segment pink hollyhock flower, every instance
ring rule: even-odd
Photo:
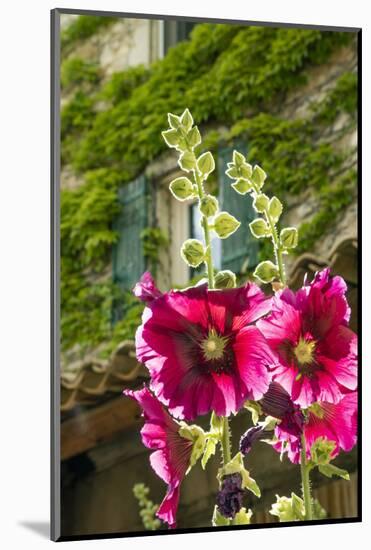
[[[260,399],[267,389],[270,381],[269,367],[273,368],[275,359],[261,332],[252,324],[271,309],[270,301],[256,285],[248,284],[242,288],[222,290],[208,290],[206,284],[181,291],[171,291],[149,302],[143,313],[142,324],[136,332],[136,348],[138,360],[146,365],[151,374],[151,388],[162,403],[166,405],[175,417],[189,420],[213,410],[219,416],[237,412],[246,399]]]
[[[156,514],[162,520],[168,523],[171,528],[176,527],[176,514],[179,501],[180,486],[190,464],[193,442],[180,436],[179,431],[181,427],[169,414],[148,389],[146,387],[137,391],[125,390],[124,394],[136,400],[142,408],[145,422],[141,432],[142,440],[145,446],[154,451],[150,456],[150,463],[156,474],[168,484],[167,492]]]
[[[277,293],[272,302],[272,312],[265,318],[258,321],[257,325],[268,341],[272,349],[278,354],[278,364],[274,365],[272,372],[273,378],[287,390],[294,402],[305,408],[315,401],[338,403],[347,391],[357,389],[357,337],[348,326],[350,311],[345,295],[347,287],[342,277],[329,277],[329,270],[326,269],[316,275],[313,281],[296,292],[286,289]]]
[[[341,449],[345,451],[350,451],[356,443],[357,437],[357,391],[346,393],[337,404],[325,402],[314,403],[309,407],[305,418],[299,407],[292,402],[288,393],[277,383],[273,382],[261,402],[261,406],[264,413],[282,420],[275,428],[274,434],[278,441],[274,446],[275,450],[281,453],[287,452],[289,460],[294,463],[300,463],[301,437],[303,433],[305,437],[307,458],[310,458],[312,445],[319,437],[335,442],[332,458],[338,455]]]
[[[133,290],[134,295],[144,302],[150,302],[162,295],[162,294],[157,288],[155,284],[154,280],[152,276],[149,272],[145,272],[140,279],[136,284]]]

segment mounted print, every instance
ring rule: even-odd
[[[180,533],[361,521],[360,458],[358,327],[358,191],[357,156],[360,47],[360,29],[112,13],[57,9],[52,11],[52,300],[52,539],[59,540]]]

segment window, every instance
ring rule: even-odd
[[[142,248],[141,233],[148,225],[147,191],[148,187],[148,183],[146,177],[142,175],[137,178],[132,182],[123,186],[118,193],[118,197],[121,208],[121,212],[117,217],[113,225],[113,229],[118,232],[119,237],[113,247],[112,256],[113,282],[119,286],[121,290],[131,290],[145,270],[146,266]],[[113,307],[112,318],[113,324],[123,317],[122,305],[118,304]]]
[[[164,21],[164,54],[166,54],[169,48],[173,46],[179,42],[186,40],[196,23],[184,21]]]
[[[248,269],[254,268],[258,262],[258,243],[252,236],[248,224],[256,217],[250,200],[248,196],[244,197],[235,192],[231,186],[232,180],[225,175],[225,171],[227,168],[227,163],[231,161],[234,147],[227,147],[219,150],[218,155],[218,167],[219,199],[220,210],[227,211],[238,219],[242,223],[237,231],[227,239],[219,239],[214,235],[212,242],[213,261],[215,269],[228,269],[237,274],[245,272]],[[200,214],[196,203],[190,206],[190,218],[191,238],[196,238],[203,241],[203,233],[200,223]],[[191,270],[191,277],[202,272],[202,267]],[[235,146],[243,151],[244,147],[239,144]]]

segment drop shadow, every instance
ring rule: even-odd
[[[39,535],[43,538],[45,538],[49,539],[50,537],[50,523],[45,521],[46,522],[40,521],[19,521],[18,524],[38,534]]]

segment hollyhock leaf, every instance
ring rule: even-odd
[[[188,108],[186,108],[182,115],[180,120],[182,125],[186,131],[187,132],[192,128],[193,122],[193,118]]]
[[[262,168],[257,165],[255,165],[252,172],[251,178],[253,182],[258,189],[261,189],[263,186],[266,178],[266,174]]]
[[[173,129],[178,129],[181,125],[181,121],[180,117],[171,113],[168,113],[168,118],[169,126]]]
[[[247,525],[251,523],[251,518],[253,514],[252,510],[250,508],[247,512],[246,510],[247,509],[243,507],[236,515],[233,522],[234,525]]]
[[[163,138],[166,143],[169,147],[176,147],[179,143],[179,136],[177,130],[173,129],[169,129],[171,130],[163,131],[162,134]]]
[[[204,152],[197,160],[197,167],[199,171],[203,176],[205,179],[215,168],[215,162],[213,157],[211,153],[209,152]]]
[[[205,469],[207,463],[211,457],[211,456],[215,454],[216,448],[216,441],[214,438],[210,437],[207,442],[203,456],[201,462],[202,468]]]
[[[232,188],[238,193],[242,195],[244,195],[252,190],[253,186],[252,185],[248,180],[243,179],[239,179],[234,183],[232,184]]]
[[[229,519],[224,517],[218,510],[218,508],[215,504],[212,520],[212,525],[215,526],[226,526],[230,524],[230,520]]]
[[[198,146],[201,142],[201,135],[199,130],[197,126],[194,126],[189,132],[187,135],[187,139],[189,147],[194,148]]]
[[[269,203],[268,212],[269,210],[269,215],[272,219],[275,224],[279,219],[282,213],[283,208],[282,204],[277,197],[276,198],[275,196],[270,199]]]
[[[184,201],[193,197],[194,196],[193,189],[193,185],[191,181],[186,177],[179,177],[172,181],[169,186],[170,190],[172,194],[176,199],[180,201]]]
[[[346,470],[338,468],[338,467],[332,464],[323,464],[318,466],[319,471],[324,475],[331,478],[332,476],[336,476],[341,477],[346,480],[350,480],[349,474]]]
[[[214,218],[214,229],[218,236],[222,239],[228,238],[231,235],[238,229],[241,224],[236,218],[227,212],[221,212]]]

